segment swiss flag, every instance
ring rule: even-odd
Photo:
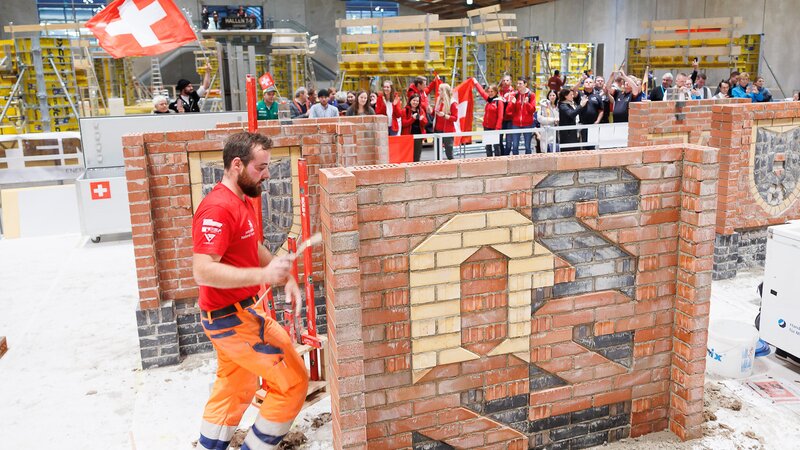
[[[100,181],[98,182],[90,182],[90,192],[92,200],[98,200],[109,199],[111,198],[110,185],[110,181]]]
[[[88,21],[85,25],[96,37],[100,46],[115,58],[135,56],[151,56],[160,54],[181,46],[188,42],[195,41],[197,37],[182,13],[172,0],[115,0]]]
[[[272,86],[274,86],[274,81],[270,73],[268,72],[267,72],[258,79],[259,85],[260,85],[262,90],[264,90]]]
[[[473,96],[474,80],[469,78],[454,88],[453,95],[457,103],[458,113],[458,119],[455,124],[456,132],[467,131],[472,131],[473,121],[474,98]],[[462,143],[471,143],[471,137],[467,136],[463,137],[457,137],[453,140],[455,145],[459,145]]]

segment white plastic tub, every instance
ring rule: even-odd
[[[750,376],[752,372],[756,348],[759,336],[754,326],[746,323],[733,320],[718,320],[710,324],[709,329],[707,349],[707,372],[728,378],[742,378]]]

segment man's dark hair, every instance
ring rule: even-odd
[[[328,90],[326,89],[322,89],[317,93],[318,97],[328,97],[330,94]]]
[[[558,76],[560,75],[560,71],[559,70],[555,70],[554,72],[554,76]]]
[[[260,146],[264,150],[269,150],[272,146],[272,142],[269,137],[258,133],[240,132],[230,136],[225,140],[223,152],[223,161],[225,169],[229,169],[234,159],[238,157],[245,166],[253,159],[253,150],[256,146]]]
[[[521,81],[525,84],[526,84],[527,86],[528,82],[527,78],[523,77],[519,77],[517,80],[517,81]]]
[[[707,75],[704,73],[699,73],[697,76],[697,78],[700,78],[704,80],[707,80]]]

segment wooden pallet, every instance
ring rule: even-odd
[[[320,368],[320,376],[321,380],[317,381],[309,381],[306,399],[303,405],[302,409],[309,407],[323,399],[329,394],[328,389],[328,383],[325,374],[325,352],[327,348],[327,336],[320,334],[319,338],[322,342],[322,348],[319,350],[318,361]],[[263,388],[257,390],[252,403],[255,406],[260,407],[267,392]],[[303,357],[315,348],[311,346],[296,344],[295,348],[299,355]]]
[[[0,358],[8,351],[7,340],[5,336],[0,336]]]

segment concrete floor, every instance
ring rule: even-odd
[[[0,361],[0,441],[3,448],[133,449],[166,450],[191,448],[216,364],[208,355],[197,355],[176,366],[145,371],[139,369],[138,343],[134,312],[137,296],[132,244],[130,240],[111,241],[94,244],[77,235],[10,240],[0,240],[0,334],[8,337],[9,351]],[[712,434],[692,443],[668,443],[670,435],[662,434],[640,441],[615,444],[615,448],[660,448],[788,448],[800,441],[800,405],[772,405],[735,380],[723,380],[718,383],[744,404],[742,411],[726,411],[717,415],[741,435],[748,429],[763,439],[760,447],[744,446],[735,435]],[[759,271],[740,274],[738,278],[713,284],[711,318],[732,317],[751,324],[759,306],[754,288],[761,276]],[[756,359],[754,377],[772,376],[794,385],[800,384],[800,371],[770,356]],[[303,448],[331,449],[330,424],[316,431],[305,429],[314,439]],[[330,409],[330,402],[322,401],[297,422],[306,427],[310,417]]]

